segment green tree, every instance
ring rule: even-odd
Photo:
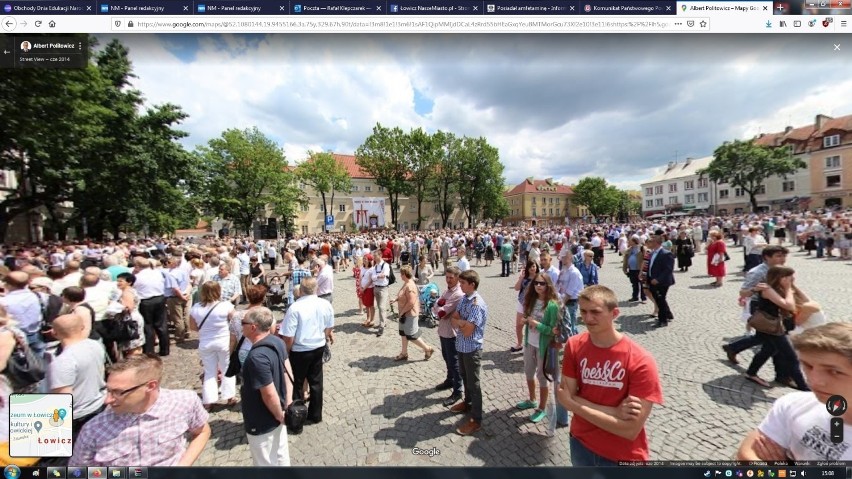
[[[423,217],[421,204],[427,199],[442,153],[441,135],[430,135],[419,128],[411,131],[405,138],[406,157],[408,162],[411,190],[417,204],[417,217],[415,229],[419,231]]]
[[[332,153],[322,152],[309,152],[309,159],[301,163],[296,169],[296,175],[299,180],[312,187],[314,191],[320,194],[322,201],[323,216],[331,214],[326,201],[326,195],[330,194],[330,204],[333,209],[335,192],[350,193],[352,188],[351,179],[345,167],[334,159]]]
[[[436,202],[436,207],[440,215],[443,229],[448,226],[449,219],[453,212],[458,198],[459,166],[459,154],[462,147],[462,140],[451,133],[438,130],[434,135],[439,154],[435,172],[429,184],[429,197]]]
[[[62,203],[71,199],[75,185],[80,179],[90,152],[97,148],[100,136],[107,131],[101,117],[110,111],[101,106],[98,99],[98,72],[93,64],[85,68],[67,70],[55,69],[9,69],[0,74],[0,169],[15,177],[18,187],[7,191],[5,197],[0,203],[0,241],[5,241],[8,223],[18,215],[43,206],[54,219],[52,228],[63,240],[68,219],[60,213]],[[90,41],[90,52],[97,42]]]
[[[468,220],[468,227],[473,227],[475,221],[483,212],[485,207],[491,203],[500,201],[504,190],[503,166],[499,159],[499,151],[488,143],[484,137],[474,139],[465,137],[458,155],[459,163],[459,174],[458,191],[460,204]]]
[[[706,175],[711,181],[718,183],[727,183],[734,187],[742,189],[748,194],[753,213],[758,210],[756,195],[766,179],[776,175],[784,178],[807,166],[805,162],[798,158],[793,157],[789,149],[785,148],[774,148],[755,144],[753,140],[746,141],[736,140],[732,142],[725,142],[714,151],[714,158],[707,168],[697,171],[701,178]]]
[[[394,228],[398,228],[399,206],[399,195],[409,195],[412,191],[412,186],[409,180],[410,171],[406,155],[405,133],[399,128],[390,129],[377,123],[372,133],[356,150],[356,162],[363,170],[375,178],[377,185],[385,189],[389,199],[391,208],[391,221]]]
[[[295,183],[295,176],[288,171],[286,159],[280,147],[256,128],[243,130],[229,129],[222,133],[221,137],[210,140],[207,146],[199,147],[197,151],[199,155],[202,174],[202,203],[206,209],[229,221],[233,222],[245,232],[250,233],[253,222],[270,210],[275,215],[291,217],[297,205],[304,202],[301,192]]]
[[[574,193],[573,197],[573,201],[577,204],[587,207],[591,215],[597,217],[612,215],[618,210],[619,200],[620,195],[617,189],[608,184],[604,178],[600,177],[583,177],[576,185],[572,187]]]

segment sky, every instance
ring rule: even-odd
[[[461,136],[484,137],[499,150],[507,184],[514,185],[531,176],[572,184],[584,176],[601,176],[621,188],[635,189],[670,161],[708,156],[723,142],[810,124],[818,113],[834,116],[852,115],[852,60],[847,52],[833,52],[832,36],[822,35],[466,35],[175,35],[121,35],[117,37],[129,48],[137,77],[134,82],[151,105],[169,102],[180,105],[190,116],[181,127],[191,135],[183,141],[189,150],[219,136],[225,129],[257,127],[281,145],[290,164],[303,160],[308,150],[353,154],[378,122],[385,126],[449,131]],[[100,36],[101,46],[111,37]]]

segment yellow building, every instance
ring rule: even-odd
[[[334,223],[330,230],[337,232],[352,231],[356,229],[353,198],[369,198],[384,199],[384,212],[385,226],[391,227],[391,218],[390,203],[386,191],[375,183],[375,178],[360,168],[354,155],[333,154],[334,158],[346,169],[351,179],[352,189],[350,193],[335,191],[333,204],[326,204],[329,209],[328,214],[334,216]],[[306,185],[300,185],[308,197],[308,205],[302,208],[294,220],[295,233],[301,235],[315,234],[323,231],[325,222],[322,207],[322,197]],[[417,220],[417,203],[415,197],[399,197],[399,224],[396,229],[402,231],[415,229]],[[435,202],[423,201],[421,215],[422,213],[421,230],[441,229],[441,214],[437,211]],[[460,208],[456,208],[450,217],[448,227],[459,228],[466,226],[466,219]],[[327,203],[332,200],[329,192],[326,196]]]
[[[524,223],[528,226],[556,226],[566,224],[566,218],[573,221],[584,216],[588,216],[587,208],[574,205],[571,200],[573,193],[571,187],[554,182],[551,177],[540,181],[530,177],[504,193],[510,213],[504,220],[504,224],[514,226]]]

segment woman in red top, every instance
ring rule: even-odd
[[[722,238],[722,234],[717,231],[713,231],[709,233],[712,241],[707,248],[707,267],[708,275],[714,277],[715,281],[710,284],[720,288],[723,284],[723,279],[726,274],[726,266],[725,262],[726,250],[725,242]]]

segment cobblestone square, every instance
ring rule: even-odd
[[[324,422],[305,427],[303,434],[289,436],[292,465],[333,466],[392,465],[476,466],[569,465],[568,428],[560,428],[549,438],[547,420],[535,426],[514,405],[526,397],[522,355],[508,352],[514,340],[515,293],[512,287],[516,278],[500,278],[500,265],[497,261],[489,267],[473,267],[483,278],[480,290],[489,307],[482,370],[484,402],[483,430],[472,437],[462,437],[453,432],[460,418],[440,404],[447,394],[433,389],[444,378],[445,368],[439,352],[428,362],[417,348],[410,349],[410,361],[393,362],[401,344],[392,322],[382,338],[361,327],[351,270],[335,275],[336,341],[332,349],[334,358],[325,367]],[[655,406],[646,426],[651,443],[651,460],[732,460],[739,442],[764,416],[774,399],[793,390],[777,387],[764,391],[742,377],[752,353],[741,354],[739,367],[728,364],[719,346],[744,332],[736,299],[743,277],[735,274],[742,267],[741,249],[731,247],[727,279],[723,288],[710,288],[703,253],[695,256],[695,266],[685,273],[675,273],[677,283],[668,293],[675,319],[668,328],[652,329],[651,304],[627,303],[630,293],[629,279],[621,272],[620,256],[608,250],[600,283],[614,289],[622,301],[618,327],[652,353],[656,359],[663,384],[665,405]],[[830,321],[842,319],[852,300],[851,264],[808,257],[794,249],[787,262],[796,270],[797,282],[813,299],[821,303]],[[251,465],[250,457],[238,405],[231,410],[219,405],[210,416],[213,435],[197,464],[206,466]],[[200,390],[200,370],[195,341],[188,341],[166,358],[166,387]],[[440,346],[435,329],[423,328],[423,338],[434,347]],[[771,380],[771,362],[761,372],[763,377]],[[442,276],[435,277],[442,290],[446,287]]]

